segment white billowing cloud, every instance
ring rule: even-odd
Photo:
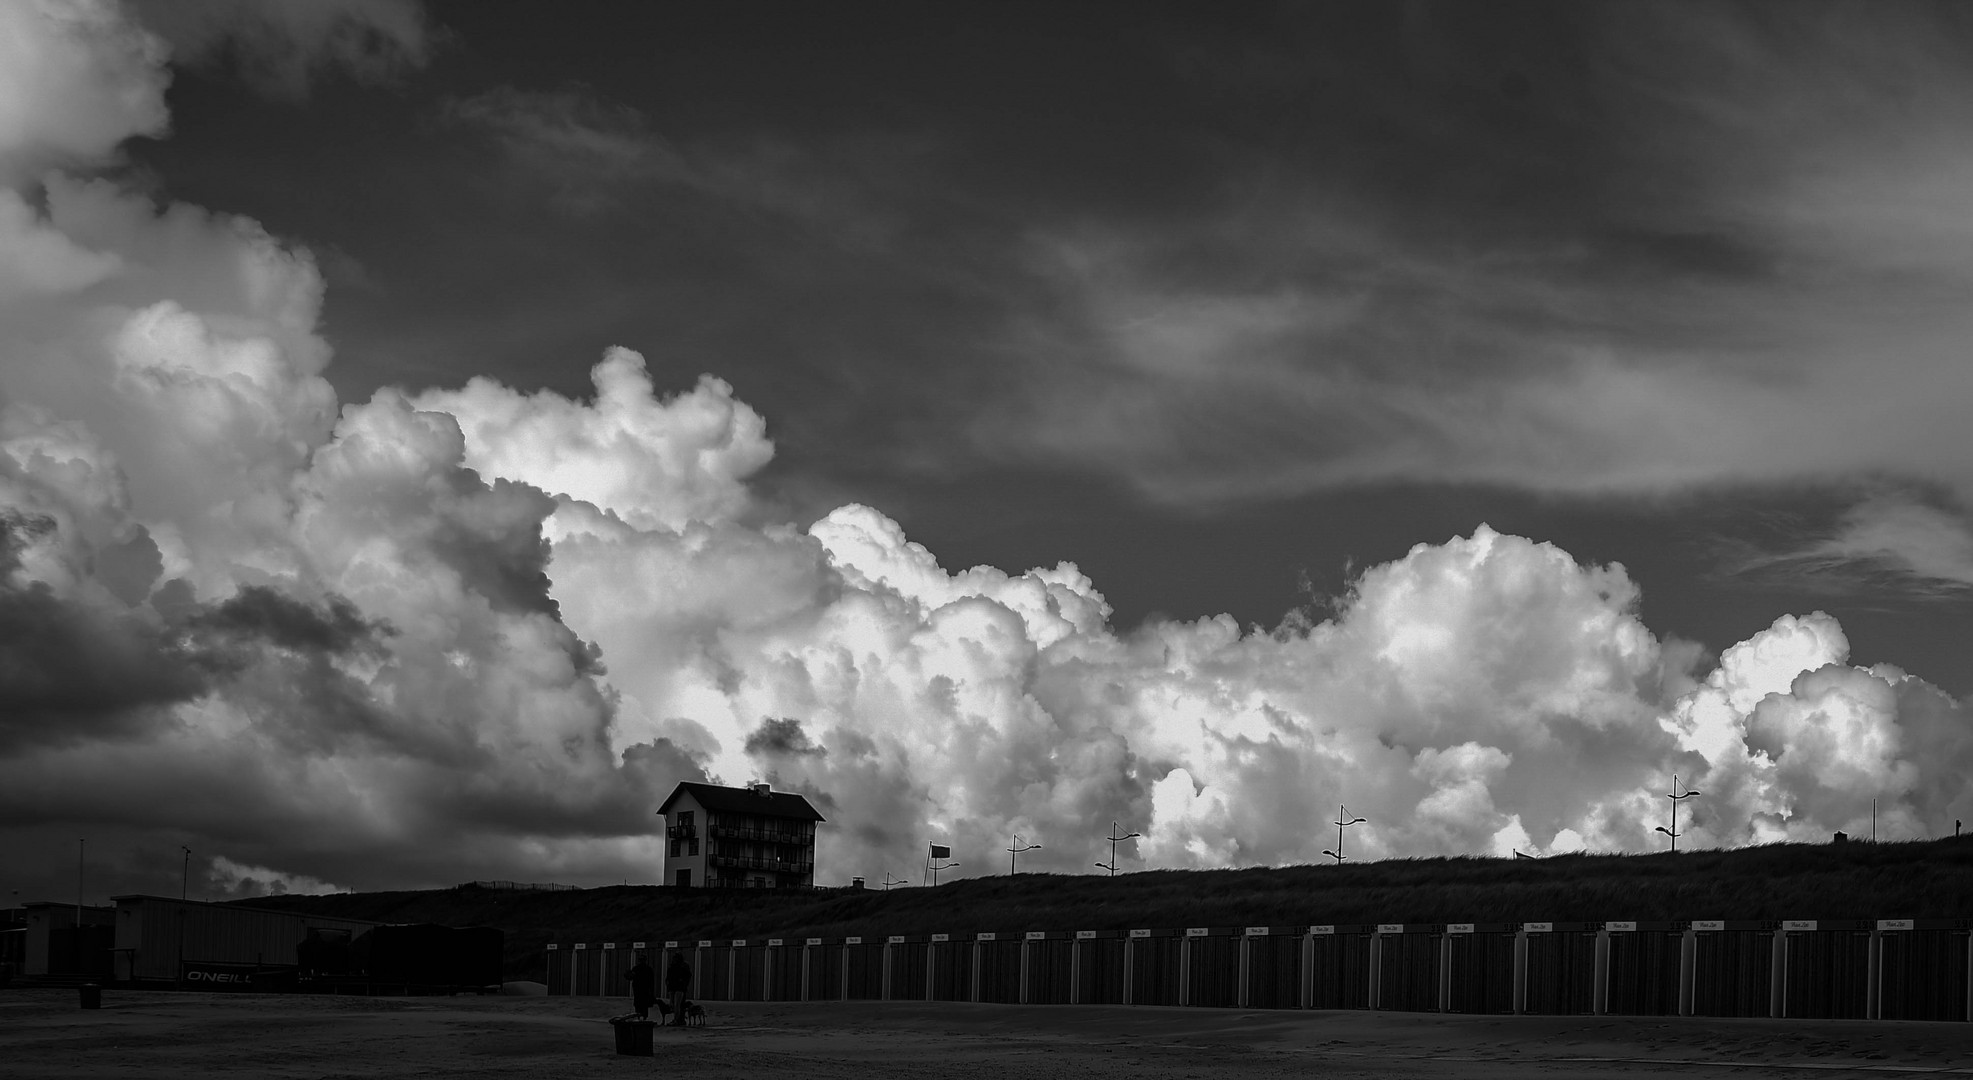
[[[305,875],[283,873],[266,867],[243,864],[222,856],[211,859],[205,875],[205,884],[217,887],[219,891],[230,896],[244,897],[287,894],[314,895],[351,891]]]
[[[704,375],[694,390],[657,402],[643,357],[627,349],[612,348],[591,372],[597,391],[594,403],[578,403],[546,390],[525,396],[482,377],[455,391],[427,391],[417,398],[418,407],[452,413],[467,432],[467,464],[485,473],[516,479],[614,513],[635,527],[679,527],[690,521],[717,522],[730,519],[746,506],[744,479],[766,464],[774,453],[761,416],[733,397],[732,388],[722,380]]]
[[[594,650],[560,620],[549,587],[544,526],[556,503],[541,491],[470,470],[460,423],[391,392],[342,408],[322,374],[331,353],[318,328],[323,284],[312,259],[248,220],[153,201],[112,181],[56,173],[0,176],[0,641],[0,834],[27,850],[88,820],[103,875],[141,881],[148,853],[184,841],[263,882],[442,882],[533,865],[550,874],[610,873],[653,850],[644,832],[652,770],[692,760],[674,747],[610,745],[614,707]],[[162,129],[163,51],[115,5],[46,3],[5,5],[6,45],[37,63],[0,66],[0,159],[55,165],[102,161],[123,135]]]
[[[44,167],[94,163],[108,156],[127,136],[162,133],[168,123],[163,93],[169,78],[161,65],[166,47],[154,36],[128,20],[114,0],[6,0],[0,3],[0,185],[10,186],[32,178]]]

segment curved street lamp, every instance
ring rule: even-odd
[[[1700,791],[1688,789],[1682,794],[1678,793],[1679,779],[1675,773],[1673,777],[1672,793],[1666,797],[1671,800],[1671,827],[1657,826],[1654,830],[1670,837],[1670,850],[1675,854],[1677,838],[1680,834],[1677,829],[1677,818],[1678,806],[1684,799],[1701,795]]]
[[[1010,853],[1010,876],[1015,873],[1015,861],[1018,854],[1026,851],[1042,849],[1042,844],[1023,845],[1019,834],[1014,834],[1013,845],[1007,849]]]
[[[1134,832],[1118,836],[1120,825],[1113,820],[1113,827],[1107,838],[1110,844],[1110,859],[1108,863],[1098,862],[1093,865],[1109,870],[1109,875],[1114,877],[1117,871],[1116,845],[1122,841],[1139,837],[1140,833]]]
[[[898,884],[904,884],[908,883],[906,879],[898,879],[894,880],[887,870],[884,876],[883,886],[887,893],[891,886]]]
[[[1363,817],[1349,818],[1346,806],[1339,804],[1339,814],[1337,819],[1334,823],[1338,829],[1338,838],[1335,850],[1325,849],[1321,854],[1334,858],[1338,865],[1347,860],[1342,853],[1344,829],[1349,826],[1368,821]]]

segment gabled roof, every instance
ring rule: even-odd
[[[668,815],[673,804],[683,795],[689,793],[705,809],[718,812],[747,814],[819,822],[825,820],[802,795],[786,792],[772,792],[762,797],[749,788],[731,788],[693,782],[680,782],[656,812]]]

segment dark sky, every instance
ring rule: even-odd
[[[1879,822],[1890,838],[1934,836],[1973,813],[1973,423],[1973,7],[1922,2],[524,4],[478,0],[0,0],[0,90],[0,857],[30,894],[60,896],[84,836],[92,889],[138,891],[394,888],[497,879],[597,884],[663,873],[655,808],[678,781],[767,782],[816,800],[823,883],[907,872],[933,842],[984,874],[1014,833],[1043,842],[1036,869],[1090,871],[1112,821],[1144,835],[1118,855],[1134,868],[1311,862],[1338,803],[1364,816],[1351,857],[1654,849],[1672,777],[1702,790],[1681,848],[1817,840]]]
[[[538,5],[470,2],[430,7],[440,37],[428,63],[384,86],[329,77],[300,98],[248,94],[224,63],[177,73],[171,136],[132,151],[170,197],[244,213],[315,250],[329,282],[325,334],[338,350],[329,376],[346,402],[384,386],[454,386],[473,374],[579,396],[603,346],[645,352],[661,391],[716,373],[765,416],[779,452],[761,482],[775,514],[800,523],[851,499],[883,509],[952,568],[1077,563],[1103,588],[1120,621],[1224,612],[1266,626],[1359,568],[1487,523],[1631,570],[1651,628],[1723,648],[1787,612],[1827,609],[1845,624],[1858,662],[1892,661],[1958,693],[1970,690],[1963,436],[1880,430],[1861,446],[1840,411],[1896,429],[1898,401],[1857,403],[1852,378],[1909,380],[1914,406],[1956,381],[1965,279],[1956,252],[1910,251],[1898,199],[1964,198],[1963,9],[1712,5],[1700,12],[1587,4],[1064,5]],[[1948,534],[1943,565],[1868,527],[1873,507],[1916,511]],[[1904,159],[1939,171],[1903,189],[1852,191]]]

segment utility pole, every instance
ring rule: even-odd
[[[1120,827],[1118,823],[1113,820],[1113,826],[1107,838],[1110,844],[1110,860],[1107,864],[1100,862],[1093,864],[1109,871],[1109,876],[1114,877],[1117,871],[1116,845],[1122,841],[1138,837],[1142,834],[1135,832],[1119,836],[1118,832]]]

